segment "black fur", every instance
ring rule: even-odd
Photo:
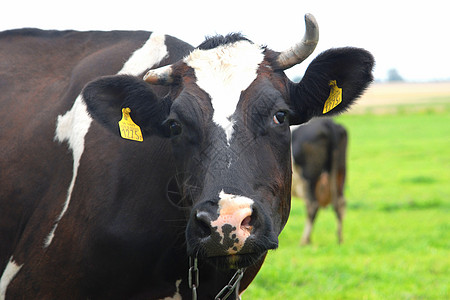
[[[83,97],[88,107],[88,111],[98,121],[114,132],[120,134],[117,122],[121,120],[121,109],[128,107],[131,109],[130,116],[135,123],[148,133],[152,132],[157,133],[161,132],[161,127],[163,122],[169,113],[171,102],[165,98],[159,100],[152,90],[149,84],[136,77],[127,75],[119,75],[117,76],[106,76],[91,82],[83,89]]]
[[[240,33],[230,33],[225,36],[221,35],[217,35],[212,37],[206,37],[205,41],[200,44],[197,48],[203,50],[213,49],[219,46],[234,43],[238,41],[247,41],[252,43],[252,42]]]
[[[293,103],[295,114],[291,120],[291,125],[296,124],[303,123],[316,116],[322,116],[324,104],[330,92],[329,81],[336,80],[338,88],[342,88],[342,103],[324,115],[331,116],[346,111],[352,104],[365,90],[373,80],[372,70],[374,66],[374,58],[367,50],[357,48],[347,47],[343,48],[330,49],[322,53],[314,59],[308,67],[303,78],[300,83],[295,86],[293,93]]]

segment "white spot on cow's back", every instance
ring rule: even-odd
[[[176,281],[175,286],[176,286],[176,290],[175,294],[171,297],[167,297],[162,299],[163,300],[182,300],[181,294],[179,292],[179,287],[182,281],[181,279],[180,279]]]
[[[207,50],[194,50],[189,56],[185,58],[185,63],[194,69],[197,80],[197,85],[209,94],[214,111],[213,121],[224,129],[227,139],[229,145],[233,132],[233,128],[234,122],[231,117],[235,111],[240,98],[241,92],[248,88],[257,76],[257,70],[264,57],[263,50],[261,47],[246,41],[239,41],[232,44],[223,45],[213,49]]]
[[[21,269],[23,265],[19,265],[15,263],[12,256],[11,256],[9,261],[0,279],[0,300],[5,300],[6,292],[8,286],[13,279],[20,270]]]
[[[140,49],[136,50],[118,73],[119,74],[139,75],[149,69],[158,64],[165,58],[169,55],[167,49],[165,42],[165,35],[157,33],[153,33],[144,45]]]
[[[79,95],[76,99],[71,109],[63,115],[58,116],[55,134],[55,141],[61,142],[67,142],[72,153],[73,157],[73,168],[72,179],[70,183],[65,201],[62,210],[56,219],[52,229],[45,239],[44,244],[44,248],[48,247],[51,243],[54,237],[58,224],[68,209],[76,179],[81,158],[84,151],[85,137],[93,120],[88,113],[87,107],[81,95]],[[118,74],[139,75],[147,70],[160,63],[164,58],[168,56],[167,48],[165,44],[165,35],[156,33],[153,33],[144,45],[133,53],[118,73]]]

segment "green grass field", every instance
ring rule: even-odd
[[[450,105],[446,104],[443,109],[422,109],[408,112],[400,109],[394,114],[376,114],[344,115],[335,119],[349,130],[348,174],[346,187],[347,213],[344,222],[344,244],[337,245],[335,216],[331,207],[319,212],[312,237],[313,245],[300,247],[299,243],[305,219],[304,202],[299,199],[293,199],[291,215],[288,223],[281,235],[279,250],[270,252],[261,271],[247,291],[243,295],[242,299],[450,299]]]

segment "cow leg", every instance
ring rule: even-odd
[[[344,195],[344,187],[346,172],[345,164],[339,168],[336,178],[336,192],[337,194],[336,201],[333,201],[334,209],[336,213],[337,219],[337,232],[338,242],[340,245],[343,241],[342,231],[343,219],[345,214],[346,202]]]
[[[319,207],[319,203],[316,201],[311,201],[308,196],[309,199],[306,200],[307,214],[307,218],[301,241],[301,245],[306,245],[311,243],[311,234],[315,218],[316,218]]]
[[[335,202],[334,208],[337,218],[337,232],[338,242],[340,245],[343,241],[342,232],[343,223],[343,219],[345,214],[345,208],[346,204],[345,199],[342,195],[340,198],[339,196],[336,204]]]

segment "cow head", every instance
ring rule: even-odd
[[[341,102],[325,114],[329,116],[346,110],[364,90],[372,80],[373,56],[365,50],[353,48],[332,49],[320,54],[309,66],[300,84],[291,82],[283,71],[304,60],[314,49],[318,40],[318,28],[313,16],[307,15],[305,19],[307,30],[302,41],[284,52],[278,52],[256,45],[240,35],[221,36],[208,39],[186,57],[172,65],[149,71],[144,80],[129,76],[111,76],[98,79],[85,87],[83,96],[93,117],[119,135],[117,123],[120,119],[122,108],[131,108],[131,118],[144,130],[144,139],[153,134],[167,137],[171,142],[177,170],[174,178],[181,197],[191,207],[186,232],[188,254],[206,257],[217,265],[227,268],[245,267],[257,261],[269,250],[277,247],[279,234],[287,221],[290,208],[291,176],[290,125],[304,123],[313,117],[323,115],[325,103],[330,96],[330,91],[338,87],[342,90]],[[154,92],[154,85],[165,85],[170,87],[170,91],[165,97],[157,97]]]

